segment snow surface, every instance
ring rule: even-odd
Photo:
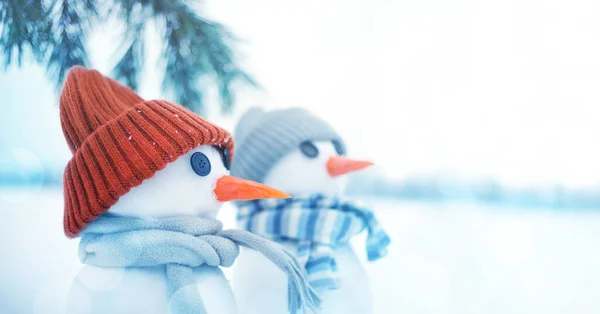
[[[477,204],[439,203],[435,204],[380,201],[375,203],[378,216],[390,234],[393,242],[388,258],[367,265],[374,294],[375,314],[407,313],[528,313],[597,313],[600,309],[600,252],[600,212],[551,211],[493,207]],[[5,190],[0,190],[0,252],[0,313],[49,313],[63,313],[67,290],[73,277],[81,266],[76,258],[77,240],[67,240],[62,231],[62,198],[60,190]],[[234,209],[227,204],[221,211],[220,217],[229,228],[234,224]],[[360,258],[364,259],[363,238],[354,243]]]

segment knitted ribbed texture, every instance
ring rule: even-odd
[[[343,145],[343,141],[339,136],[327,123],[301,108],[292,108],[267,112],[257,107],[250,109],[241,119],[235,129],[234,138],[236,142],[236,159],[231,168],[231,175],[262,183],[266,175],[280,159],[298,147],[304,141],[337,141]]]
[[[204,144],[221,145],[225,147],[233,158],[233,142],[229,133],[223,129],[214,125],[180,106],[161,100],[145,101],[129,89],[95,71],[76,66],[69,72],[60,97],[60,117],[62,129],[73,156],[65,168],[64,177],[64,198],[65,202],[64,221],[65,234],[69,237],[75,237],[92,221],[107,211],[120,197],[164,167],[193,148]]]

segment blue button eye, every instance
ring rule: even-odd
[[[344,142],[342,142],[338,140],[334,140],[332,141],[336,151],[338,154],[339,155],[345,155],[346,153],[346,149],[343,143]]]
[[[207,176],[211,171],[211,164],[207,156],[204,154],[200,152],[195,152],[191,157],[190,161],[191,165],[192,168],[195,173],[200,176]]]
[[[228,149],[223,147],[219,147],[219,152],[221,156],[222,161],[224,165],[227,170],[230,170],[230,158]]]
[[[305,155],[310,158],[315,158],[318,156],[319,152],[318,148],[311,142],[309,141],[305,141],[300,144],[300,148],[304,155]]]

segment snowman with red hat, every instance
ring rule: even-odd
[[[310,285],[317,290],[322,298],[322,314],[365,314],[372,313],[372,302],[368,279],[362,265],[350,244],[352,238],[363,231],[367,231],[366,249],[369,262],[383,257],[390,240],[378,222],[372,210],[364,205],[344,199],[343,194],[346,174],[372,166],[371,162],[347,158],[343,140],[327,123],[302,108],[292,108],[267,112],[259,108],[251,108],[241,119],[236,128],[234,137],[237,144],[236,160],[232,166],[231,175],[262,183],[286,191],[293,198],[258,200],[235,202],[239,206],[238,223],[241,228],[279,242],[296,255],[307,272]],[[249,250],[242,249],[238,265],[234,268],[233,287],[242,314],[280,314],[285,312],[285,278],[275,268],[267,264],[264,257]],[[258,288],[249,283],[260,281]]]
[[[64,193],[65,203],[64,226],[66,235],[71,238],[80,237],[78,256],[84,265],[74,280],[69,294],[68,313],[104,314],[124,313],[223,314],[238,313],[232,291],[219,266],[230,267],[236,260],[241,246],[257,251],[287,276],[286,301],[289,312],[295,313],[299,308],[313,310],[318,304],[318,298],[308,283],[299,262],[278,244],[242,230],[223,230],[221,222],[215,218],[223,202],[234,200],[250,200],[264,198],[286,198],[286,194],[262,184],[229,176],[228,170],[233,151],[233,142],[228,132],[181,107],[162,100],[145,101],[129,89],[93,70],[76,67],[69,72],[60,99],[60,113],[62,129],[73,156],[64,171]]]

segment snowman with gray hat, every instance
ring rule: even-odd
[[[372,261],[385,256],[390,240],[370,208],[362,204],[344,199],[343,194],[346,183],[345,175],[371,166],[371,162],[347,158],[344,141],[327,123],[304,109],[296,108],[268,111],[255,107],[244,114],[235,129],[234,136],[238,148],[231,172],[234,176],[268,185],[290,194],[293,198],[283,199],[270,199],[235,202],[238,208],[238,227],[278,242],[296,255],[307,272],[309,282],[322,298],[321,313],[350,313],[365,314],[372,313],[372,298],[367,275],[350,242],[354,236],[366,230],[367,234],[366,247],[368,261]],[[280,314],[286,312],[286,279],[261,255],[242,248],[239,264],[234,269],[232,286],[242,314]]]

